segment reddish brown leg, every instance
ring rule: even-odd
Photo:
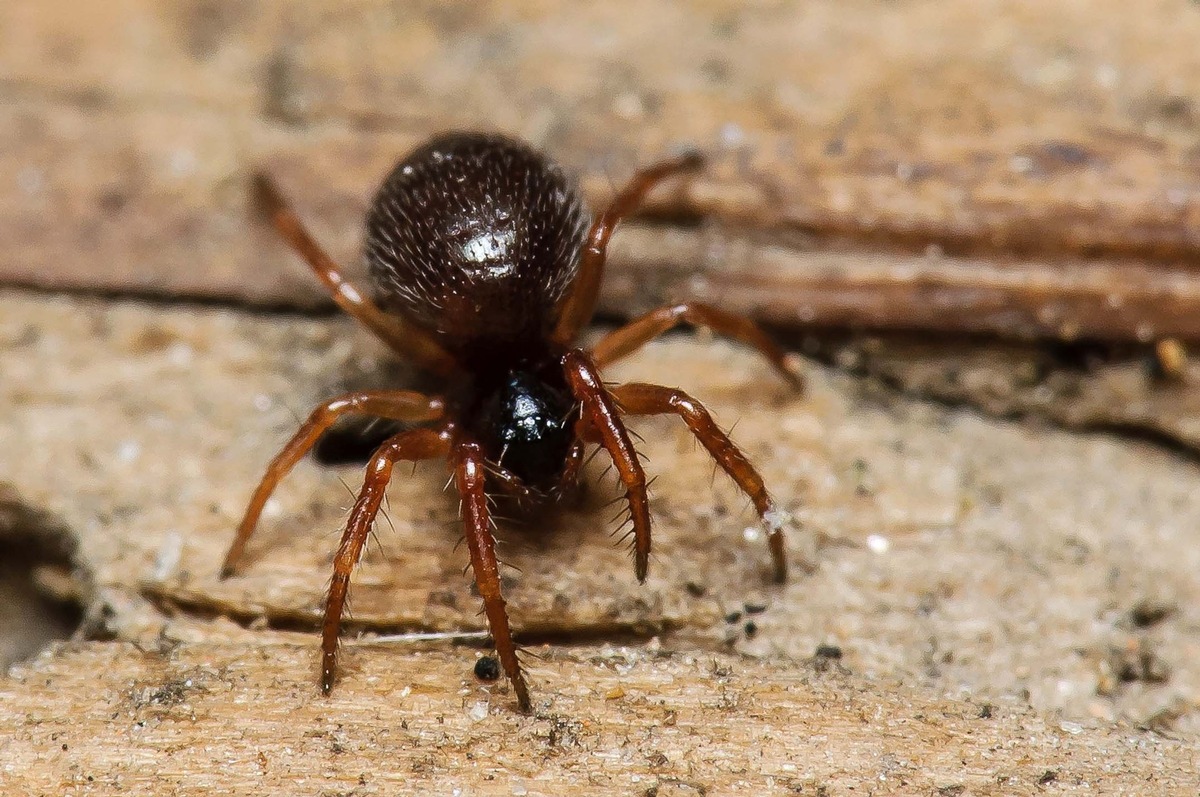
[[[522,501],[526,501],[535,499],[535,493],[517,475],[505,468],[492,464],[487,464],[487,472],[493,484],[498,485],[502,491],[512,498]]]
[[[409,391],[366,391],[342,395],[315,409],[297,431],[291,440],[274,458],[253,495],[244,515],[234,540],[227,552],[221,571],[221,578],[226,578],[233,574],[256,527],[265,504],[279,483],[313,446],[324,432],[340,417],[347,414],[369,414],[395,420],[411,422],[424,422],[440,419],[444,413],[443,399]]]
[[[322,654],[321,685],[324,693],[329,694],[336,677],[339,631],[351,574],[359,559],[384,497],[395,462],[403,460],[415,461],[448,455],[452,431],[447,427],[440,430],[420,429],[406,431],[389,438],[374,454],[367,467],[363,487],[352,509],[333,563],[333,575],[327,599],[322,630]]]
[[[706,327],[756,349],[771,363],[780,374],[797,388],[803,387],[803,377],[798,368],[755,322],[745,317],[732,314],[706,304],[690,302],[665,306],[650,312],[605,336],[593,349],[592,354],[597,365],[602,368],[633,352],[654,338],[683,323]]]
[[[576,437],[566,453],[562,474],[552,490],[551,495],[558,497],[570,496],[578,487],[579,475],[583,463],[584,449],[584,440],[582,430],[577,426]],[[536,501],[539,496],[516,474],[500,465],[488,462],[487,471],[491,484],[496,485],[509,496],[520,501]]]
[[[636,574],[640,583],[647,577],[651,543],[651,531],[646,478],[642,467],[613,397],[604,386],[594,364],[584,350],[576,349],[565,354],[563,362],[565,374],[574,396],[582,405],[582,417],[588,425],[588,431],[598,434],[602,446],[607,450],[625,487],[633,526]]]
[[[563,471],[555,490],[556,494],[561,497],[573,496],[578,491],[580,474],[583,465],[585,449],[582,436],[577,429],[577,435],[568,451]]]
[[[530,696],[516,653],[501,588],[498,565],[487,505],[485,458],[479,444],[469,440],[461,440],[455,448],[454,463],[455,476],[462,503],[462,512],[473,572],[499,658],[513,686],[520,710],[527,713],[531,710]]]
[[[783,521],[767,491],[762,478],[747,458],[717,425],[708,412],[700,403],[682,391],[650,384],[630,383],[612,389],[612,394],[624,412],[634,415],[675,413],[682,418],[692,433],[705,447],[721,467],[751,499],[768,533],[768,540],[774,564],[775,581],[786,581],[787,562],[782,529]]]
[[[311,267],[341,309],[359,321],[396,352],[434,373],[447,374],[459,369],[455,360],[428,334],[397,317],[384,313],[365,295],[345,279],[339,267],[324,251],[310,234],[270,177],[264,174],[255,174],[254,188],[258,202],[269,215],[275,227],[288,243]]]
[[[552,489],[552,495],[558,497],[570,496],[578,488],[579,476],[583,461],[584,444],[582,439],[576,439],[568,450],[564,463],[564,469],[558,481]],[[535,501],[539,497],[517,475],[505,468],[489,463],[487,471],[493,485],[497,485],[507,495],[520,501]]]
[[[671,176],[699,168],[704,160],[698,153],[690,153],[674,159],[662,162],[638,172],[616,196],[602,215],[595,220],[589,232],[581,260],[579,272],[568,296],[564,303],[552,339],[564,347],[569,346],[592,317],[602,281],[608,241],[621,220],[633,212],[652,188],[661,181]]]

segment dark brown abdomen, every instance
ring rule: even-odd
[[[433,332],[444,346],[465,362],[484,358],[510,359],[513,353],[540,346],[555,321],[556,308],[573,280],[589,219],[579,193],[555,163],[518,142],[496,135],[450,134],[433,139],[397,165],[377,193],[368,216],[365,255],[380,305]]]

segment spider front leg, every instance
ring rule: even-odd
[[[694,302],[685,302],[658,308],[609,333],[597,343],[592,352],[596,364],[602,368],[633,352],[654,338],[681,324],[705,327],[754,348],[771,363],[774,368],[797,389],[802,389],[804,380],[797,364],[751,319],[730,313],[706,304]]]
[[[253,495],[224,560],[220,575],[223,580],[235,572],[249,539],[255,530],[265,504],[279,483],[338,419],[346,414],[369,414],[394,420],[417,423],[438,420],[444,415],[445,407],[442,399],[410,391],[366,391],[345,394],[329,401],[315,409],[300,427],[286,446],[273,459]]]
[[[643,583],[647,577],[651,542],[651,530],[646,477],[614,398],[604,386],[596,367],[587,353],[579,348],[564,354],[563,363],[566,378],[576,400],[581,403],[581,420],[589,434],[595,434],[612,459],[618,475],[625,487],[633,527],[636,577]]]
[[[396,316],[387,314],[345,278],[337,264],[313,238],[293,208],[267,174],[259,173],[253,176],[253,187],[256,200],[283,238],[308,264],[342,310],[360,322],[393,350],[434,373],[446,374],[461,370],[454,358],[426,332]]]
[[[579,479],[584,457],[585,425],[577,422],[575,429],[575,436],[566,452],[561,473],[549,494],[555,499],[568,499],[576,495],[580,487]],[[488,474],[493,484],[498,486],[508,497],[519,502],[536,503],[541,497],[538,492],[529,487],[519,476],[498,463],[488,463]]]
[[[482,447],[474,441],[463,439],[456,445],[454,455],[454,474],[462,505],[462,515],[475,581],[483,602],[493,640],[502,665],[512,684],[521,711],[527,713],[532,709],[528,688],[516,652],[501,587],[499,572],[486,495],[487,469]]]
[[[774,565],[774,577],[777,582],[785,582],[787,575],[787,561],[781,519],[760,475],[743,453],[717,425],[710,414],[697,400],[680,390],[649,384],[629,383],[613,388],[612,395],[623,411],[631,415],[676,414],[682,418],[692,433],[708,451],[720,466],[752,501],[768,533],[768,540]]]
[[[334,560],[332,577],[326,603],[322,632],[322,654],[321,685],[324,693],[329,694],[336,677],[339,631],[351,574],[359,559],[386,492],[395,463],[404,460],[416,461],[445,456],[449,453],[453,428],[448,425],[440,429],[419,429],[402,432],[386,440],[375,453],[367,466],[363,487],[352,509]]]
[[[664,179],[698,169],[703,163],[703,157],[698,153],[693,152],[648,167],[635,174],[621,191],[615,196],[606,210],[594,222],[587,236],[577,277],[562,306],[558,321],[551,336],[554,341],[565,347],[571,345],[582,329],[592,317],[599,294],[606,260],[608,242],[620,221],[635,211],[652,188]]]
[[[576,424],[575,438],[568,450],[561,475],[555,488],[555,493],[560,499],[577,498],[580,494],[580,476],[584,461],[585,448],[584,444],[586,424],[581,418]]]

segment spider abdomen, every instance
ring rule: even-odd
[[[399,163],[378,190],[368,214],[365,256],[380,304],[431,332],[441,345],[461,360],[493,364],[495,357],[541,343],[556,319],[558,306],[575,276],[589,217],[578,191],[558,166],[524,144],[499,136],[483,134],[449,134],[434,139]]]

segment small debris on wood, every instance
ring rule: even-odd
[[[1153,358],[1151,362],[1151,374],[1155,379],[1165,382],[1181,382],[1185,379],[1188,360],[1188,352],[1182,341],[1176,338],[1164,338],[1156,343],[1153,350]]]
[[[1135,627],[1142,628],[1148,628],[1161,622],[1175,612],[1177,607],[1173,602],[1163,599],[1146,597],[1137,602],[1130,611],[1130,619]]]
[[[1154,652],[1141,642],[1127,648],[1114,651],[1111,661],[1112,670],[1120,681],[1125,683],[1140,682],[1155,684],[1165,683],[1170,678],[1170,667]]]
[[[479,680],[489,682],[495,681],[501,676],[501,668],[499,662],[496,657],[489,655],[479,657],[474,666],[474,674]]]

